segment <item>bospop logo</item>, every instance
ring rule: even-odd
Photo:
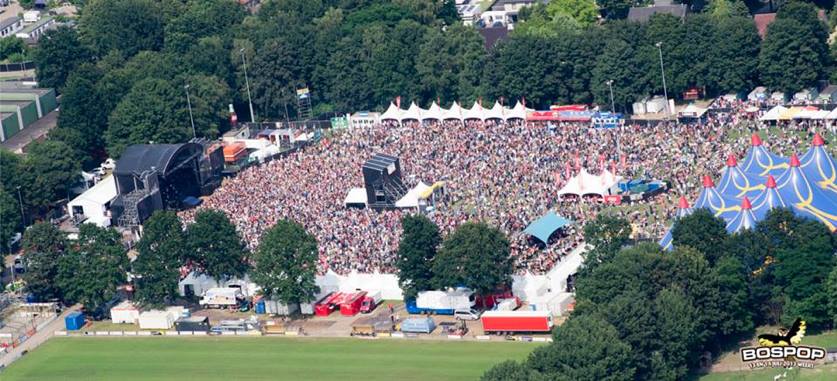
[[[816,360],[825,358],[826,352],[825,348],[800,345],[805,333],[806,327],[805,322],[798,317],[789,330],[780,329],[778,334],[763,334],[758,336],[758,347],[745,347],[740,350],[742,361],[752,369],[769,367],[778,368],[789,368],[793,367],[808,368],[813,368]]]

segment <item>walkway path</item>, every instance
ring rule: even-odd
[[[21,357],[24,351],[28,352],[34,349],[55,335],[55,331],[64,329],[64,318],[69,314],[80,309],[80,305],[76,305],[65,310],[63,312],[59,317],[48,324],[19,346],[10,350],[9,352],[0,358],[0,369],[8,366],[13,362]]]

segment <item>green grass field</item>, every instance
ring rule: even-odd
[[[13,364],[0,375],[1,381],[83,380],[179,380],[211,381],[221,380],[474,380],[493,365],[508,359],[521,360],[540,344],[513,342],[456,342],[391,340],[258,338],[135,338],[127,339],[105,338],[54,338]]]

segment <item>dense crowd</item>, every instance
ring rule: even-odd
[[[251,249],[255,249],[262,233],[280,219],[291,219],[300,223],[317,238],[320,252],[319,273],[331,270],[343,274],[353,270],[360,272],[393,272],[396,253],[401,233],[400,218],[409,211],[348,208],[342,203],[349,189],[363,186],[362,164],[376,152],[399,157],[406,186],[445,180],[445,197],[439,198],[431,217],[445,235],[467,220],[481,220],[498,227],[509,235],[519,272],[544,273],[583,242],[582,225],[601,212],[615,213],[630,220],[637,238],[659,238],[669,223],[680,194],[694,199],[700,189],[700,175],[717,173],[729,153],[743,154],[749,141],[745,136],[729,145],[726,135],[733,125],[747,125],[744,103],[728,105],[729,112],[715,113],[701,124],[664,123],[626,126],[618,129],[593,129],[587,124],[549,124],[518,121],[448,121],[433,123],[382,124],[367,128],[335,132],[319,143],[263,165],[250,167],[226,182],[200,206],[222,210],[230,216]],[[604,166],[627,179],[645,178],[666,180],[672,185],[669,192],[619,208],[609,208],[597,199],[558,200],[556,192],[580,166],[598,174]],[[545,245],[522,233],[526,226],[549,210],[573,220],[574,224],[558,233]],[[194,210],[181,213],[187,222],[193,218]]]

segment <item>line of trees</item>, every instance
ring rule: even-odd
[[[64,94],[59,128],[52,137],[76,148],[80,161],[88,168],[106,155],[117,157],[127,144],[183,141],[191,136],[184,86],[189,84],[198,136],[214,137],[229,128],[227,103],[246,111],[247,93],[243,66],[246,60],[257,119],[279,119],[296,114],[296,87],[310,86],[317,115],[383,108],[396,97],[426,105],[432,102],[526,99],[530,106],[545,107],[553,103],[609,103],[606,82],[612,80],[618,110],[624,110],[638,98],[663,92],[656,41],[660,43],[670,93],[675,95],[696,86],[711,94],[746,91],[761,83],[782,91],[795,91],[828,77],[832,69],[825,24],[818,19],[813,5],[796,1],[783,5],[764,42],[760,40],[753,21],[740,1],[714,0],[704,13],[690,15],[683,21],[668,15],[657,15],[645,24],[616,20],[594,23],[596,6],[591,0],[556,1],[523,13],[524,19],[507,40],[488,52],[478,31],[458,22],[452,0],[414,1],[267,0],[256,15],[248,15],[235,2],[224,0],[180,0],[161,2],[150,0],[92,0],[84,7],[77,29],[62,28],[48,33],[34,52],[40,84],[58,89]],[[600,4],[608,14],[619,5]]]
[[[753,229],[730,235],[726,231],[724,222],[703,208],[675,223],[672,233],[675,250],[666,253],[653,243],[630,246],[624,235],[624,224],[604,217],[591,222],[585,230],[586,242],[605,242],[592,254],[597,260],[592,262],[587,257],[577,280],[576,309],[565,323],[554,331],[554,343],[537,349],[523,363],[509,362],[500,364],[484,374],[483,380],[528,380],[551,379],[595,380],[680,380],[700,366],[707,352],[714,353],[733,348],[740,339],[753,337],[754,327],[764,324],[789,324],[798,317],[804,319],[812,332],[837,326],[837,264],[833,255],[837,247],[837,240],[822,223],[797,217],[788,209],[774,209]]]
[[[436,225],[424,215],[418,214],[402,217],[403,234],[399,244],[397,264],[399,284],[404,292],[405,299],[413,299],[421,291],[444,289],[454,287],[467,287],[484,296],[503,287],[510,286],[514,266],[510,253],[509,241],[501,231],[482,222],[467,222],[459,226],[443,240]]]

